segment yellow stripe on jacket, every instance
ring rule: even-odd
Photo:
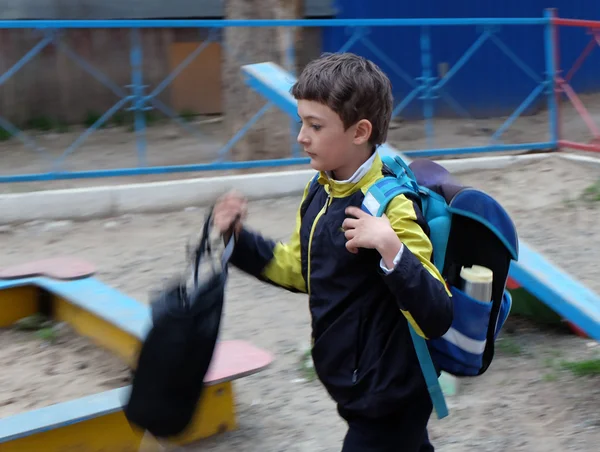
[[[290,288],[303,293],[307,292],[306,283],[302,274],[301,257],[301,249],[299,233],[301,221],[300,208],[298,208],[296,215],[296,223],[295,228],[290,239],[287,243],[277,243],[273,251],[273,257],[263,271],[263,277],[267,279],[273,283],[285,288]],[[306,185],[300,206],[308,194],[311,182]]]
[[[435,278],[441,282],[449,296],[451,295],[442,276],[431,260],[433,249],[431,241],[417,222],[417,217],[413,202],[403,195],[400,195],[391,200],[386,210],[386,215],[392,227],[403,244],[415,255],[430,274]],[[418,334],[426,339],[426,336],[409,311],[401,310],[404,315]]]

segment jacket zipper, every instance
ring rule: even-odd
[[[361,356],[360,351],[361,344],[363,333],[363,322],[362,316],[359,312],[359,319],[357,337],[356,341],[355,356],[354,370],[352,376],[352,383],[355,384],[357,383],[359,374],[358,370]]]
[[[312,242],[315,229],[318,222],[321,217],[326,213],[328,208],[332,201],[332,197],[329,192],[327,199],[324,205],[319,212],[315,218],[312,225],[309,238],[308,251],[307,276],[307,291],[310,296],[311,290],[310,280],[311,278],[311,256]]]

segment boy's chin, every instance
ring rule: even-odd
[[[312,158],[310,160],[310,165],[312,169],[323,172],[330,171],[330,168],[325,165],[321,162]]]

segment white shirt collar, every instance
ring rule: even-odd
[[[362,164],[350,178],[346,180],[340,181],[335,181],[338,183],[356,183],[361,180],[362,177],[368,172],[374,161],[376,156],[376,152],[374,152],[370,158]],[[335,180],[332,176],[331,172],[327,171],[326,174],[330,179]]]

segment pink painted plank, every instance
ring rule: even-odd
[[[269,366],[273,360],[273,355],[244,341],[233,340],[231,341],[224,341],[217,344],[211,365],[205,378],[206,384],[212,385],[241,378],[258,372]]]
[[[71,280],[85,278],[93,275],[96,271],[94,265],[86,261],[70,257],[58,257],[42,260],[29,262],[6,268],[0,270],[0,279],[18,279],[30,277],[47,277],[52,279],[65,280]]]

